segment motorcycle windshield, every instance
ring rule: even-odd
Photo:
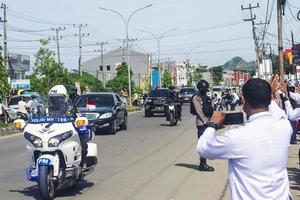
[[[67,111],[66,98],[65,96],[50,96],[49,99],[49,114],[52,115],[61,115],[66,114]]]

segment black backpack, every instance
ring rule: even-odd
[[[201,96],[203,107],[202,106],[202,111],[205,116],[210,118],[213,114],[213,110],[212,101],[207,95],[202,95],[204,96]],[[197,113],[193,102],[193,98],[198,94],[196,94],[191,98],[190,107],[190,113],[193,115],[197,115]]]

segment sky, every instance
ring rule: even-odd
[[[125,26],[120,16],[110,12],[99,9],[101,7],[117,11],[127,18],[135,10],[150,4],[154,5],[136,13],[131,19],[129,25],[129,38],[137,39],[133,44],[134,50],[153,55],[154,63],[157,58],[157,43],[151,35],[142,31],[150,32],[159,37],[162,33],[173,29],[160,40],[161,60],[175,60],[182,61],[188,58],[193,63],[211,66],[221,65],[238,55],[248,61],[255,60],[254,42],[252,38],[251,23],[242,20],[249,17],[249,10],[241,11],[241,4],[245,7],[259,3],[260,7],[252,10],[257,19],[256,23],[265,22],[268,0],[232,0],[228,1],[214,0],[205,1],[201,0],[94,0],[5,0],[0,2],[6,3],[8,7],[7,13],[8,33],[8,52],[30,55],[32,64],[34,61],[34,54],[40,47],[38,40],[52,38],[56,35],[52,28],[65,27],[59,34],[63,36],[60,42],[61,60],[68,69],[78,68],[78,58],[79,54],[78,39],[75,35],[78,31],[78,24],[88,24],[82,31],[85,35],[82,39],[83,46],[82,55],[83,62],[99,55],[97,51],[100,47],[97,43],[108,42],[105,46],[106,52],[122,46],[122,41],[125,37]],[[296,42],[300,40],[300,22],[295,17],[300,9],[300,0],[289,0],[286,9],[286,14],[283,18],[284,26],[284,47],[291,47],[291,30],[293,30]],[[276,54],[277,51],[277,36],[276,0],[269,0],[268,18],[271,16],[265,39],[265,43],[270,43]],[[56,52],[56,44],[54,40],[49,40],[49,48]],[[0,32],[3,36],[3,27],[2,23]],[[263,29],[264,25],[259,25],[258,29]],[[4,16],[1,8],[0,15]]]

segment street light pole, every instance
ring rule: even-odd
[[[160,70],[160,43],[162,38],[168,33],[172,31],[178,30],[176,29],[178,28],[175,28],[168,30],[161,34],[159,37],[153,33],[148,31],[143,30],[139,30],[141,31],[149,34],[155,39],[157,43],[158,59],[158,63],[157,63],[159,74],[160,81],[160,85],[162,85],[162,72]]]
[[[132,105],[131,100],[132,95],[131,92],[131,79],[129,59],[130,59],[129,48],[129,31],[128,29],[129,23],[131,19],[134,15],[135,14],[140,11],[147,8],[152,6],[154,4],[149,4],[149,5],[142,7],[133,11],[127,19],[127,21],[125,18],[122,14],[117,11],[101,7],[98,8],[100,9],[112,12],[120,16],[125,25],[126,37],[126,49],[127,59],[128,77],[128,82],[129,100],[129,105]]]

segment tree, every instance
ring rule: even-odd
[[[123,89],[129,89],[128,84],[128,67],[126,63],[127,62],[123,62],[119,68],[118,67],[117,72],[116,77],[115,77],[107,82],[107,88],[113,91],[117,92]],[[130,73],[131,75],[131,91],[133,91],[135,87],[135,84],[133,80],[132,81],[132,77],[133,73],[131,69]]]
[[[94,76],[84,71],[81,77],[78,73],[69,73],[67,76],[67,89],[71,89],[69,87],[74,85],[76,83],[74,82],[79,82],[81,87],[83,87],[83,88],[87,85],[92,92],[96,92],[105,91],[105,90],[101,81],[99,80]]]
[[[8,76],[7,71],[5,67],[3,62],[3,58],[1,52],[0,53],[0,102],[1,104],[1,100],[5,97],[7,92],[9,91],[10,87],[9,83],[8,82]],[[2,51],[2,49],[0,46],[0,51]]]
[[[215,86],[216,85],[220,85],[218,84],[222,81],[223,77],[223,70],[222,66],[215,66],[217,67],[212,67],[211,70],[212,78]]]
[[[163,72],[162,79],[162,87],[169,87],[172,83],[172,78],[170,74],[166,68]]]
[[[199,64],[195,69],[192,77],[193,82],[195,82],[201,80],[203,76],[202,74],[205,72],[207,72],[207,66],[203,66]]]
[[[46,47],[48,43],[49,42],[45,40],[41,40],[40,42],[42,46],[35,55],[36,60],[35,61],[34,65],[33,74],[29,76],[29,77],[31,81],[32,89],[46,95],[51,88],[56,85],[61,84],[66,84],[68,75],[67,69],[65,69],[61,63],[57,63],[55,60],[55,52],[50,50]]]

